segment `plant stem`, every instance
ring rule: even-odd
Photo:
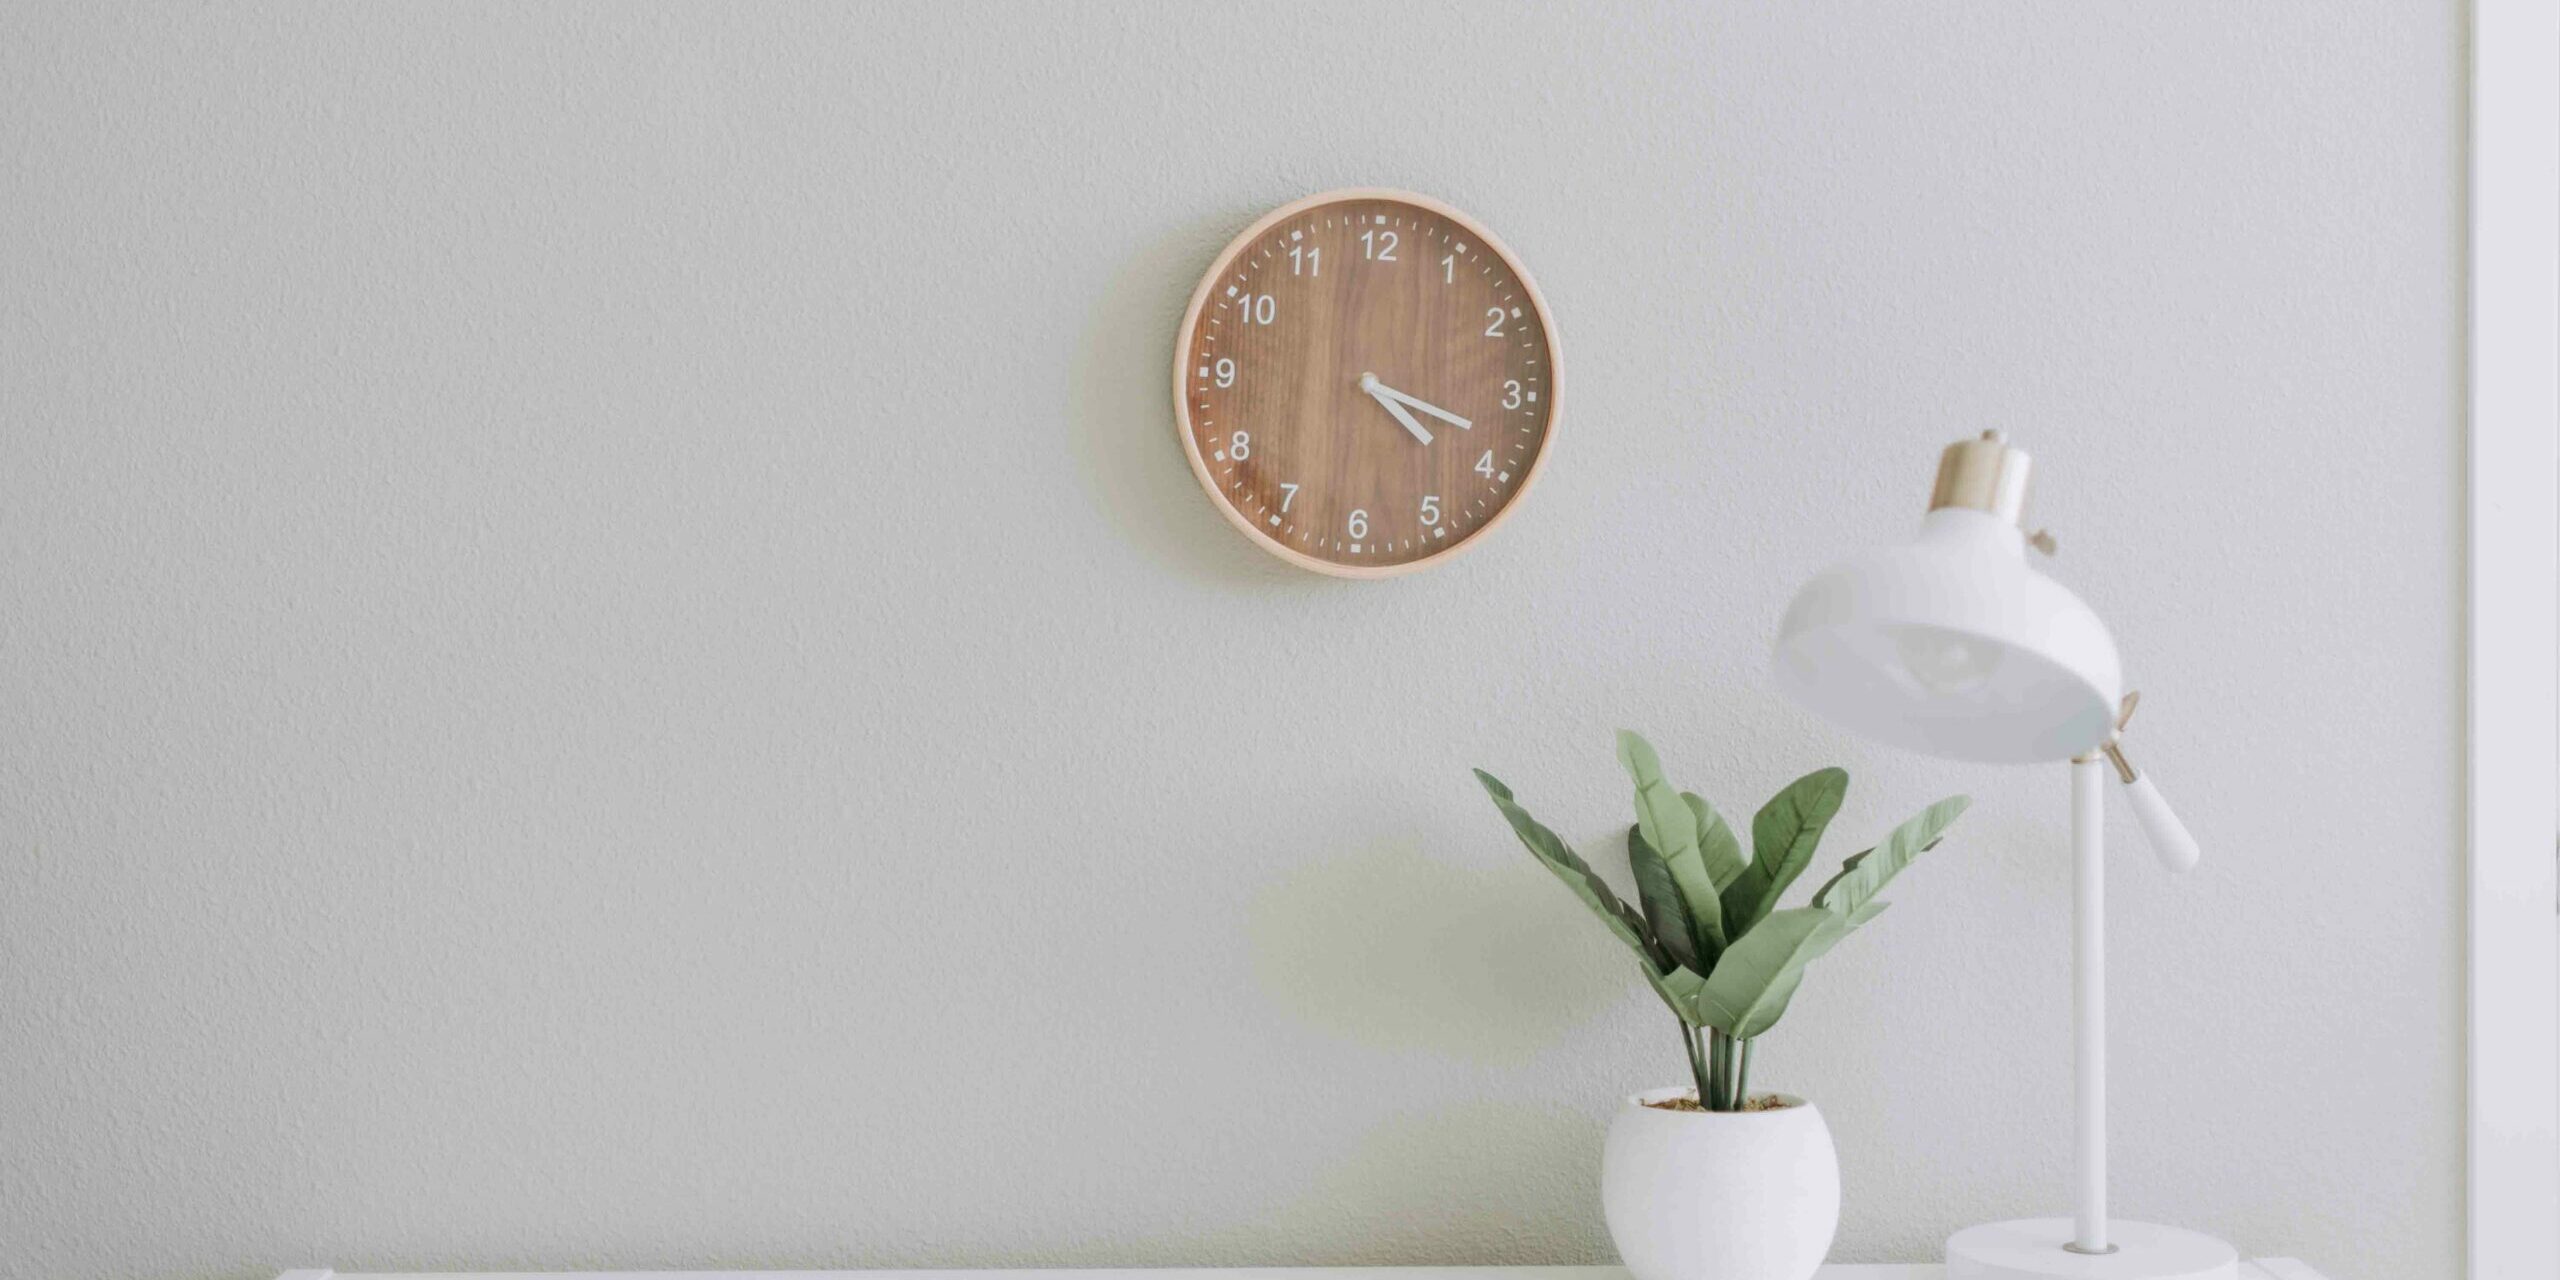
[[[1684,1022],[1681,1027],[1684,1046],[1698,1094],[1699,1104],[1702,1108],[1709,1106],[1710,1077],[1702,1051],[1697,1038],[1697,1029]]]
[[[1749,1099],[1747,1085],[1754,1040],[1738,1041],[1738,1058],[1732,1085],[1733,1092],[1734,1110],[1741,1110],[1747,1107]]]
[[[1731,1077],[1733,1063],[1732,1042],[1724,1033],[1710,1029],[1710,1053],[1711,1096],[1701,1102],[1707,1110],[1718,1112],[1730,1111]]]

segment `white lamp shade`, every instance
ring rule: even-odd
[[[1802,587],[1785,614],[1775,652],[1775,680],[1794,699],[1849,729],[1905,749],[1972,762],[2025,763],[2069,758],[2100,746],[2113,728],[2120,688],[2118,653],[2104,624],[2074,594],[2029,566],[2016,525],[1986,512],[1952,507],[1929,512],[1917,540],[1827,569]]]

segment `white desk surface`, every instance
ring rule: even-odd
[[[1504,1267],[1358,1267],[824,1271],[692,1271],[674,1272],[344,1273],[322,1269],[284,1272],[278,1280],[1630,1280],[1623,1266],[1508,1266]],[[1943,1267],[1931,1264],[1836,1264],[1823,1267],[1816,1280],[1943,1280]],[[2289,1259],[2263,1259],[2240,1264],[2243,1280],[2326,1280],[2306,1265]]]

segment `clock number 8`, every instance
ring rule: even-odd
[[[1242,461],[1248,459],[1251,455],[1250,438],[1249,433],[1240,430],[1233,433],[1229,443],[1228,454],[1231,461]]]

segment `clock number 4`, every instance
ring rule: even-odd
[[[1476,473],[1491,479],[1495,474],[1495,468],[1492,451],[1488,449],[1482,453],[1472,469]]]
[[[1395,251],[1400,241],[1395,231],[1373,230],[1363,232],[1360,237],[1364,250],[1364,258],[1376,261],[1397,261]]]

